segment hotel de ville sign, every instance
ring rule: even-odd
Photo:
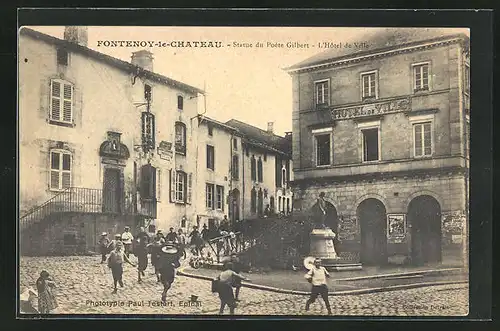
[[[348,119],[372,116],[388,114],[393,113],[403,112],[407,112],[411,111],[411,97],[404,97],[406,98],[395,99],[379,102],[348,107],[339,108],[331,109],[331,115],[334,120],[344,120]]]

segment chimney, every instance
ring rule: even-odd
[[[71,42],[87,47],[88,43],[88,28],[85,26],[66,26],[64,32],[64,39],[67,41]]]
[[[273,133],[273,130],[274,122],[268,122],[267,127],[267,132],[269,133]]]
[[[144,69],[151,71],[153,71],[153,54],[150,52],[146,50],[141,50],[132,53],[131,63]]]

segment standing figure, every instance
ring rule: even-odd
[[[121,242],[121,234],[115,234],[114,239],[108,244],[107,251],[109,253],[115,250],[117,242]]]
[[[317,200],[317,204],[320,211],[318,216],[317,225],[321,228],[325,228],[325,223],[327,215],[327,211],[326,202],[324,198],[326,193],[322,192],[319,194],[319,198]]]
[[[186,243],[187,240],[185,235],[184,234],[182,229],[180,227],[178,230],[178,243],[179,255],[186,259],[187,256],[185,251]]]
[[[220,307],[219,314],[223,314],[226,305],[229,306],[230,311],[230,315],[234,315],[234,312],[237,304],[233,292],[232,285],[234,282],[235,278],[239,278],[240,280],[244,280],[248,281],[250,280],[232,270],[233,266],[231,262],[224,264],[222,273],[218,276],[217,280],[218,280],[217,290],[219,294],[220,302]]]
[[[161,233],[162,232],[158,232],[151,245],[151,264],[152,264],[154,268],[155,274],[157,277],[157,282],[160,282],[160,270],[159,261],[161,253],[161,250],[165,243],[165,241]]]
[[[58,306],[56,299],[53,293],[52,294],[52,289],[56,286],[54,282],[50,277],[49,273],[45,270],[40,273],[40,277],[36,280],[36,285],[38,293],[38,311],[42,314],[49,314],[51,310],[56,309]]]
[[[107,232],[103,232],[101,235],[101,236],[98,243],[99,247],[99,250],[101,254],[101,264],[104,264],[106,261],[106,257],[109,251],[108,252],[108,247],[110,243],[110,241],[108,237],[107,236]]]
[[[147,241],[143,239],[139,239],[139,241],[134,252],[138,260],[138,283],[142,282],[141,276],[145,276],[145,271],[147,267],[148,261],[148,243]]]
[[[166,301],[166,297],[167,293],[175,279],[175,269],[180,267],[179,256],[178,251],[174,245],[167,245],[162,247],[159,262],[160,279],[163,286],[163,290],[161,300],[164,304]]]
[[[117,242],[116,245],[115,250],[111,252],[108,258],[108,266],[112,272],[114,284],[114,291],[111,293],[116,294],[117,292],[117,283],[119,283],[121,288],[124,286],[122,277],[123,273],[123,262],[126,262],[135,267],[135,265],[129,260],[127,256],[123,251],[123,242]]]
[[[306,302],[305,310],[309,311],[310,304],[314,303],[319,294],[324,301],[329,315],[332,314],[330,305],[328,297],[328,289],[327,285],[326,278],[331,276],[330,275],[327,270],[321,264],[321,259],[315,258],[314,265],[305,276],[305,277],[312,285],[310,298]]]
[[[202,239],[199,231],[197,226],[195,226],[194,225],[193,230],[189,235],[188,237],[190,238],[190,243],[193,247],[193,253],[196,255],[200,255],[201,253],[202,243]]]
[[[128,258],[131,251],[133,240],[134,238],[131,232],[130,233],[130,229],[127,225],[125,228],[125,230],[121,237],[124,247],[124,252],[127,257]]]
[[[236,253],[232,253],[231,255],[231,259],[232,269],[235,273],[239,274],[242,272],[243,266],[237,254]],[[240,290],[242,285],[241,281],[242,279],[238,277],[233,277],[233,282],[231,286],[235,288],[234,297],[236,302],[240,302],[239,298]]]
[[[204,241],[207,241],[211,239],[210,236],[210,234],[206,224],[205,225],[204,223],[203,228],[201,232],[201,236]]]
[[[176,243],[178,242],[177,233],[175,232],[173,227],[172,226],[169,230],[169,232],[166,236],[166,241],[168,241]]]

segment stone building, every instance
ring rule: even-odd
[[[237,120],[233,119],[225,123],[237,129],[241,139],[241,147],[239,151],[241,191],[235,192],[232,198],[241,201],[240,213],[241,219],[253,219],[261,217],[269,210],[269,216],[280,212],[287,214],[291,212],[293,207],[293,194],[288,184],[293,178],[291,172],[291,135],[284,137],[274,134],[273,123],[269,122],[267,131]]]
[[[433,29],[378,29],[358,39],[366,42],[361,45],[345,43],[342,48],[330,49],[287,69],[293,80],[293,138],[294,192],[301,209],[307,210],[313,206],[320,192],[325,192],[330,208],[329,219],[339,234],[341,255],[348,259],[358,260],[365,264],[407,263],[422,264],[461,262],[465,261],[467,246],[469,123],[469,39],[467,35]]]
[[[151,232],[157,227],[165,229],[171,226],[189,226],[196,218],[192,189],[196,170],[196,130],[191,130],[198,112],[197,97],[203,94],[202,90],[153,72],[153,56],[146,50],[133,53],[130,63],[102,54],[87,47],[87,29],[83,27],[66,27],[63,40],[23,27],[19,33],[19,185],[21,245],[28,251],[48,252],[76,250],[91,250],[95,248],[97,234],[101,232],[121,233],[125,224],[133,229],[140,224],[151,225]]]

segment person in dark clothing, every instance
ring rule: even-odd
[[[223,314],[226,305],[229,306],[230,314],[233,315],[237,304],[233,294],[232,285],[237,277],[241,280],[250,281],[240,274],[236,273],[233,269],[233,266],[231,262],[224,264],[224,270],[217,278],[218,283],[217,288],[220,300],[220,307],[219,314]]]
[[[168,241],[172,242],[177,243],[178,241],[177,233],[175,232],[173,227],[172,226],[169,230],[169,232],[166,236],[166,241]]]
[[[136,238],[137,240],[142,242],[142,241],[146,242],[146,245],[150,243],[151,239],[148,233],[146,232],[144,227],[140,227],[138,234],[137,233]]]
[[[219,232],[229,232],[230,230],[229,226],[229,222],[226,215],[224,215],[224,217],[219,226]]]
[[[161,250],[165,243],[165,241],[163,237],[160,232],[158,232],[152,244],[150,245],[151,249],[151,264],[153,265],[155,272],[156,277],[157,275],[157,282],[160,282],[160,267],[159,262],[161,254]]]
[[[240,261],[238,256],[236,253],[232,253],[230,262],[232,265],[232,269],[235,273],[239,274],[242,272],[243,266]],[[234,277],[233,280],[232,286],[235,290],[234,295],[235,301],[237,302],[241,301],[239,299],[240,290],[242,285],[241,281],[242,279],[238,277]]]
[[[204,241],[207,241],[211,239],[210,236],[210,234],[206,224],[205,225],[204,223],[203,228],[201,232],[201,236]]]
[[[195,226],[194,225],[193,230],[189,235],[188,237],[190,238],[190,243],[193,247],[193,253],[196,255],[200,255],[201,253],[202,243],[202,239],[199,231],[197,226]]]
[[[175,269],[180,267],[179,254],[178,250],[173,245],[169,245],[162,248],[159,262],[160,279],[163,286],[163,290],[161,298],[161,301],[165,303],[166,299],[167,293],[175,279]]]
[[[99,240],[99,250],[101,254],[101,264],[104,264],[106,261],[107,256],[108,252],[108,247],[110,243],[110,241],[108,237],[106,232],[104,232],[101,234],[101,238]]]
[[[137,256],[138,262],[138,283],[142,282],[141,276],[145,276],[145,271],[147,267],[148,261],[148,241],[143,238],[141,239],[143,240],[140,239],[134,251],[136,256]]]

